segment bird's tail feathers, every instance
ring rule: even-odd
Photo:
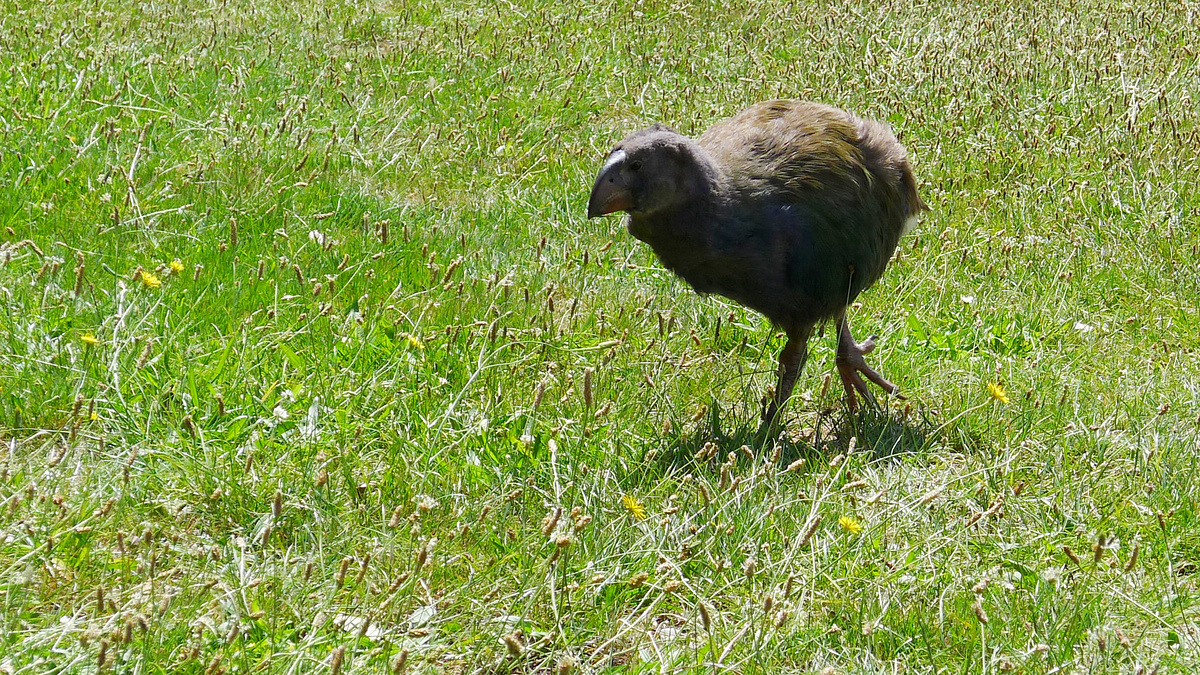
[[[915,177],[910,167],[906,162],[901,175],[901,188],[906,208],[906,218],[912,218],[931,209],[921,198],[918,191]]]

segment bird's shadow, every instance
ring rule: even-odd
[[[789,415],[782,429],[768,431],[763,429],[757,418],[736,414],[724,415],[715,400],[704,418],[691,425],[672,425],[673,432],[667,434],[655,457],[659,469],[667,473],[685,471],[711,460],[724,461],[730,453],[778,456],[779,466],[785,466],[798,459],[805,459],[812,466],[852,449],[856,453],[870,453],[871,461],[888,461],[907,454],[919,454],[944,434],[944,427],[935,423],[923,409],[894,410],[863,405],[857,412],[850,412],[841,406],[810,412],[798,411]]]

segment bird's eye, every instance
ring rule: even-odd
[[[642,162],[639,160],[635,160],[629,163],[629,167],[630,171],[635,172],[639,171],[642,167]]]

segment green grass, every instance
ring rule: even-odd
[[[1191,2],[871,3],[601,3],[281,2],[11,2],[0,13],[0,622],[2,673],[389,672],[482,672],[913,673],[1184,673],[1200,669],[1200,486],[1196,458],[1200,448],[1200,45]],[[745,452],[781,341],[761,317],[721,298],[694,296],[612,219],[584,220],[587,191],[605,151],[627,131],[660,120],[691,134],[755,101],[776,96],[818,99],[890,122],[910,149],[930,213],[853,315],[856,331],[883,336],[871,361],[909,397],[849,418],[831,386],[833,336],[816,339],[779,444]],[[988,395],[989,382],[1007,390],[1007,405]]]

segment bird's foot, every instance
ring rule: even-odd
[[[860,396],[872,406],[878,406],[874,396],[867,386],[863,376],[890,394],[899,396],[899,388],[881,375],[866,363],[864,356],[874,350],[876,336],[871,336],[861,343],[848,339],[839,340],[836,358],[836,366],[847,397],[847,406],[853,413],[858,407],[857,396]]]

